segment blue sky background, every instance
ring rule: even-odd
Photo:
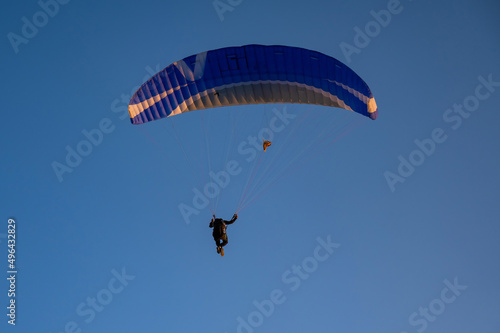
[[[349,59],[341,50],[341,43],[354,44],[356,26],[363,30],[374,19],[370,12],[386,9],[390,1],[234,1],[221,20],[211,1],[69,1],[15,51],[8,34],[22,35],[24,16],[31,22],[42,9],[36,1],[12,2],[3,6],[1,23],[2,129],[0,133],[2,210],[0,237],[2,255],[0,293],[2,331],[35,332],[239,332],[500,332],[499,196],[499,85],[486,97],[456,129],[442,118],[448,109],[474,95],[481,76],[500,83],[499,3],[492,1],[400,1],[400,12]],[[345,62],[369,84],[379,107],[379,119],[365,121],[333,144],[322,146],[318,153],[305,152],[291,170],[283,157],[277,160],[274,176],[294,169],[241,212],[238,221],[228,229],[230,241],[224,259],[216,254],[209,227],[211,209],[205,208],[186,225],[177,206],[192,203],[191,174],[167,120],[138,127],[121,117],[135,89],[154,73],[177,60],[205,50],[256,43],[290,45],[319,51]],[[216,109],[209,125],[214,146],[223,141],[229,128],[224,114],[234,113],[242,125],[235,142],[263,128],[258,124],[277,105]],[[282,137],[293,128],[298,138],[293,143],[274,140],[262,163],[283,145],[285,153],[308,147],[308,139],[318,143],[318,133],[345,110],[299,105],[287,105],[289,112],[319,114],[320,125],[286,127]],[[447,137],[419,167],[392,191],[383,174],[398,172],[399,155],[407,159],[418,148],[413,141],[428,139],[435,128],[441,128]],[[104,118],[110,129],[100,144],[60,181],[52,167],[53,162],[65,163],[67,145],[73,149],[86,138],[81,131],[96,129]],[[7,219],[13,217],[17,223],[17,327],[7,324]],[[293,266],[311,262],[319,238],[329,238],[340,246],[324,261],[319,263],[294,291],[286,278]],[[186,148],[205,139],[199,128],[201,113],[174,120]],[[243,174],[233,178],[218,205],[217,214],[229,220],[246,179]],[[253,302],[268,300],[273,290],[282,290],[282,301],[269,316],[259,315]],[[455,300],[446,305],[441,299],[446,280],[456,281],[467,289],[444,295]],[[106,304],[91,317],[87,299],[97,297]],[[246,173],[250,168],[237,152],[232,152]],[[238,318],[253,322],[255,327],[239,328]],[[130,277],[123,285],[114,277],[123,271]],[[198,152],[189,151],[194,162],[205,160]],[[418,312],[432,306],[429,319]],[[359,125],[356,114],[347,123]]]

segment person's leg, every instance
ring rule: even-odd
[[[214,238],[215,243],[217,248],[217,253],[220,253],[220,248],[221,250],[220,243],[220,237],[213,236]]]
[[[228,244],[228,239],[227,234],[225,234],[220,238],[222,241],[223,242],[219,245],[222,247],[223,247]]]

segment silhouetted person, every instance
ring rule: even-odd
[[[235,222],[238,217],[235,213],[230,221],[226,221],[220,218],[215,218],[215,214],[213,217],[209,225],[209,227],[214,229],[212,234],[216,244],[217,248],[217,253],[220,253],[222,257],[224,254],[223,247],[228,244],[228,238],[226,232],[226,226]]]

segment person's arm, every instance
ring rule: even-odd
[[[209,228],[213,228],[214,218],[215,220],[215,215],[213,215],[213,217],[209,225]]]
[[[238,217],[237,214],[234,214],[231,220],[229,221],[225,221],[225,224],[229,225],[230,224],[234,223]]]

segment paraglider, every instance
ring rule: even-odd
[[[266,151],[267,147],[269,147],[271,144],[271,142],[266,140],[263,140],[263,150]]]
[[[234,214],[231,220],[227,221],[220,218],[216,218],[214,214],[209,226],[209,227],[214,229],[212,234],[217,247],[217,253],[224,257],[224,252],[223,247],[228,244],[228,239],[226,231],[226,225],[229,225],[235,222],[238,217],[237,214]]]
[[[315,51],[295,47],[281,46],[248,45],[239,47],[230,47],[199,53],[173,63],[155,75],[140,87],[131,99],[128,108],[132,124],[141,124],[190,111],[225,106],[270,103],[298,103],[322,105],[341,108],[361,114],[375,120],[378,114],[376,102],[367,84],[351,69],[336,59]]]
[[[132,124],[137,125],[185,113],[190,111],[229,106],[272,103],[291,103],[319,105],[344,109],[375,120],[378,115],[377,105],[370,89],[363,79],[350,68],[336,59],[316,51],[295,47],[272,45],[247,45],[238,47],[229,47],[204,52],[187,57],[168,66],[156,74],[141,86],[131,98],[128,109]],[[236,213],[231,221],[215,219],[215,210],[211,210],[214,214],[210,227],[214,227],[213,235],[217,245],[217,251],[223,255],[223,247],[228,243],[224,225],[233,223],[237,217]],[[244,193],[237,210],[249,203],[244,201],[255,177],[256,169],[251,172],[246,186],[242,187]],[[271,144],[271,139],[267,140],[263,139],[262,148],[264,152]],[[188,213],[181,211],[185,218],[197,211],[189,207]],[[258,167],[263,158],[255,159]]]

